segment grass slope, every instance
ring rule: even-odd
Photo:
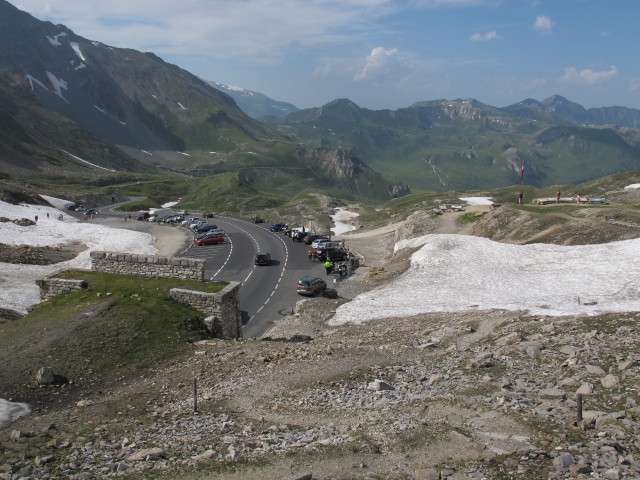
[[[86,280],[88,284],[87,290],[53,298],[36,306],[29,314],[18,320],[0,325],[0,390],[6,398],[15,397],[37,406],[48,393],[33,389],[36,371],[43,366],[52,367],[55,373],[66,377],[71,383],[61,392],[72,397],[82,394],[82,390],[100,384],[105,385],[142,372],[146,369],[179,355],[188,348],[189,342],[209,336],[203,324],[204,314],[174,301],[169,296],[170,288],[185,288],[213,291],[223,288],[222,284],[161,279],[149,279],[82,271],[63,272],[60,277]]]

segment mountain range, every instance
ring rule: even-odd
[[[346,99],[337,99],[321,107],[302,110],[251,91],[203,80],[149,52],[113,47],[81,37],[66,27],[39,20],[0,0],[0,126],[0,170],[8,175],[105,175],[110,172],[175,173],[195,178],[234,172],[242,185],[279,194],[317,191],[357,201],[379,201],[415,190],[487,189],[519,183],[523,166],[527,184],[543,187],[554,184],[576,183],[616,172],[639,169],[640,111],[621,107],[585,108],[556,95],[541,102],[530,99],[505,108],[491,107],[475,100],[440,100],[421,102],[396,110],[367,110]]]
[[[261,93],[246,89],[216,82],[211,81],[207,82],[215,88],[228,94],[246,114],[254,118],[258,119],[265,116],[280,116],[297,111],[299,109],[290,103],[275,100]]]
[[[382,174],[421,190],[485,189],[520,183],[524,167],[527,184],[539,187],[565,183],[578,183],[611,173],[638,169],[640,162],[637,131],[626,126],[640,120],[640,111],[621,107],[588,110],[559,96],[554,96],[542,102],[528,100],[506,108],[493,107],[474,100],[442,100],[419,102],[406,108],[374,111],[362,108],[347,99],[335,100],[321,107],[301,110],[283,116],[262,118],[265,122],[280,130],[288,138],[306,147],[348,148]],[[585,125],[581,122],[588,118],[610,121],[621,119],[625,125]]]

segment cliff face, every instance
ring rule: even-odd
[[[312,172],[323,179],[337,189],[344,189],[353,195],[355,199],[364,200],[382,201],[389,198],[388,190],[390,182],[353,155],[351,151],[343,149],[330,150],[320,149],[308,150],[299,148],[296,152],[299,164],[304,164]]]
[[[405,196],[411,194],[411,191],[408,185],[406,185],[400,182],[389,187],[389,195],[393,198],[397,198]]]

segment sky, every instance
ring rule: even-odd
[[[202,79],[249,89],[302,108],[318,107],[338,98],[348,98],[365,109],[397,109],[425,100],[469,98],[500,108],[528,98],[542,100],[556,93],[586,107],[621,106],[640,108],[640,63],[638,59],[640,4],[639,0],[183,0],[85,0],[76,3],[65,0],[9,0],[14,5],[40,19],[63,24],[81,36],[113,46],[153,52],[169,63],[178,65]]]

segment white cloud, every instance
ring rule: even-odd
[[[640,91],[640,77],[634,77],[629,80],[629,91],[635,92],[636,91]]]
[[[39,0],[20,0],[20,7],[41,19],[64,24],[80,35],[111,45],[164,54],[203,55],[219,58],[257,57],[264,58],[280,58],[288,51],[316,45],[334,45],[356,32],[365,31],[373,21],[396,7],[388,0],[358,0],[347,2],[335,0],[322,0],[310,2],[299,0],[250,0],[238,1],[216,0],[189,0],[186,4],[169,0],[114,0],[107,3],[95,0],[80,2],[59,2],[53,10]]]
[[[475,42],[484,41],[488,41],[502,38],[499,36],[495,30],[493,31],[484,33],[484,34],[479,33],[475,33],[471,35],[470,39]]]
[[[406,68],[398,57],[398,50],[394,48],[388,50],[383,47],[375,47],[367,57],[364,67],[354,76],[354,80],[359,81],[369,80],[379,82],[384,82],[389,79],[398,77],[401,71],[405,70]]]
[[[539,31],[543,35],[547,35],[551,34],[554,23],[550,18],[542,15],[541,15],[536,18],[536,20],[533,25],[533,29]]]
[[[618,72],[616,65],[612,65],[608,71],[595,71],[590,69],[586,69],[579,71],[572,67],[565,68],[565,73],[560,80],[561,83],[580,85],[593,85],[607,81],[617,76]]]

